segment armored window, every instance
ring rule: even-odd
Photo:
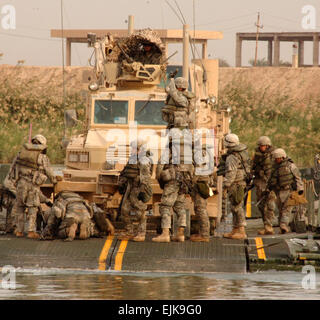
[[[114,100],[95,100],[94,117],[94,124],[128,124],[128,101]]]
[[[161,110],[164,105],[164,101],[139,100],[135,102],[135,120],[138,124],[143,125],[166,125],[167,123],[162,119],[162,115]]]

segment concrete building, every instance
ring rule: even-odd
[[[313,66],[318,68],[319,64],[319,42],[320,32],[265,32],[263,33],[259,33],[259,37],[258,41],[268,41],[268,47],[267,58],[270,66],[279,66],[280,62],[280,43],[284,41],[289,42],[298,42],[298,64],[300,67],[304,66],[304,45],[305,41],[313,41]],[[241,67],[242,63],[242,41],[256,41],[256,33],[236,33],[236,52],[235,67]]]

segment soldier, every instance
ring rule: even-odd
[[[199,217],[200,228],[199,233],[191,235],[190,240],[196,242],[209,242],[210,236],[210,227],[209,218],[207,210],[207,199],[210,195],[210,185],[212,185],[212,176],[214,164],[213,156],[209,149],[207,145],[203,145],[201,150],[195,150],[194,156],[195,160],[195,164],[194,187],[192,194],[194,205],[194,209],[195,215]]]
[[[142,43],[142,46],[133,58],[133,60],[142,63],[143,65],[148,64],[154,64],[158,65],[162,63],[161,62],[162,52],[153,44],[150,42],[146,41]]]
[[[279,221],[280,229],[282,234],[290,232],[289,224],[292,210],[294,206],[290,204],[290,198],[294,196],[294,192],[297,192],[300,196],[304,193],[304,188],[299,169],[296,166],[292,160],[288,157],[283,149],[279,148],[274,150],[272,154],[274,158],[275,165],[272,171],[271,176],[269,180],[268,185],[271,191],[275,193],[276,199],[276,204],[278,208],[279,212]]]
[[[141,242],[145,240],[146,230],[146,219],[145,212],[147,209],[147,203],[152,196],[151,177],[153,167],[150,152],[146,150],[145,146],[146,142],[142,139],[139,139],[131,143],[131,155],[128,162],[120,174],[119,185],[119,189],[120,193],[124,194],[122,199],[121,212],[122,217],[125,224],[125,233],[119,236],[119,239],[126,239]],[[135,217],[138,222],[138,227],[137,234],[135,234],[132,213],[135,213]]]
[[[175,148],[173,146],[178,146],[175,142],[172,147],[170,142],[167,151],[169,154],[168,164],[162,158],[159,164],[157,165],[156,176],[160,186],[163,190],[159,207],[161,218],[161,222],[162,234],[152,239],[155,242],[170,242],[171,214],[171,208],[177,216],[177,222],[178,226],[177,233],[173,236],[172,240],[182,242],[185,240],[186,215],[186,195],[191,192],[192,188],[193,165],[192,164],[192,150],[190,148],[191,164],[183,163],[182,159],[176,159],[175,156],[184,156],[184,154],[178,154],[174,152]],[[162,157],[166,158],[165,152]],[[172,129],[175,130],[181,131],[178,129]],[[190,147],[192,148],[192,141]]]
[[[6,211],[5,227],[4,229],[5,233],[13,233],[14,231],[14,218],[12,214],[12,208],[13,208],[16,197],[16,190],[8,189],[5,185],[0,185],[0,213],[4,208]]]
[[[274,234],[273,228],[272,228],[273,210],[274,205],[273,202],[274,200],[271,194],[266,195],[267,182],[269,179],[271,174],[273,162],[272,157],[272,153],[274,150],[270,138],[266,136],[261,136],[258,140],[258,145],[255,151],[253,159],[252,168],[252,173],[254,176],[254,185],[256,188],[257,203],[259,203],[258,207],[261,213],[264,224],[264,229],[258,231],[258,234],[263,235],[268,235]]]
[[[183,129],[189,127],[190,121],[189,116],[191,107],[192,99],[194,99],[195,95],[187,90],[188,86],[188,82],[185,78],[181,77],[177,77],[176,79],[170,77],[170,82],[166,90],[167,93],[166,106],[162,108],[162,114],[163,120],[168,123],[168,129],[173,128],[173,127]]]
[[[12,210],[16,220],[16,237],[23,237],[25,219],[24,217],[25,209],[28,209],[27,217],[28,219],[28,238],[37,239],[40,237],[36,232],[36,221],[38,209],[41,203],[46,203],[51,204],[50,200],[43,195],[39,187],[49,178],[54,185],[58,182],[50,166],[49,159],[46,154],[47,146],[47,142],[45,137],[41,135],[37,135],[32,138],[31,143],[25,143],[22,148],[15,161],[17,176],[17,196],[16,201]]]
[[[57,236],[58,238],[65,239],[65,241],[73,241],[79,233],[79,239],[83,240],[88,238],[91,236],[96,236],[98,232],[107,232],[113,234],[114,228],[108,219],[103,216],[103,211],[94,204],[89,205],[79,194],[67,191],[63,191],[58,194],[50,211],[45,213],[46,226],[42,233],[42,239],[52,239]]]
[[[246,223],[245,219],[245,215],[243,207],[243,202],[246,185],[247,174],[250,173],[249,158],[246,145],[240,144],[238,136],[234,134],[229,134],[225,136],[224,143],[228,150],[225,165],[225,174],[223,182],[223,190],[224,194],[228,193],[231,205],[231,209],[233,216],[233,230],[229,233],[222,235],[226,238],[237,239],[246,239],[247,237],[245,230]]]

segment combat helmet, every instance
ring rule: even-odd
[[[175,77],[175,84],[178,89],[180,88],[183,89],[187,89],[188,87],[188,82],[185,78],[181,77],[177,77],[176,79]]]
[[[35,135],[32,139],[32,142],[35,143],[36,143],[46,146],[47,144],[47,140],[43,135],[39,134]]]
[[[258,146],[264,146],[262,145],[268,146],[272,146],[271,139],[267,136],[261,136],[258,140]]]
[[[224,139],[224,143],[227,148],[231,147],[235,147],[235,146],[239,145],[239,139],[237,135],[235,134],[229,133],[231,134],[227,134]]]
[[[274,158],[285,158],[287,157],[286,152],[281,148],[279,148],[275,150],[274,149],[273,154],[272,152]]]

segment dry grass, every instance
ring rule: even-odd
[[[274,146],[283,148],[292,159],[301,167],[308,167],[313,166],[313,157],[319,151],[320,133],[320,116],[319,112],[320,102],[320,97],[299,100],[291,97],[283,92],[272,92],[267,88],[263,90],[254,89],[252,85],[246,82],[234,81],[225,87],[220,93],[220,105],[229,104],[232,108],[232,116],[231,129],[234,133],[238,134],[241,141],[247,145],[252,154],[259,136],[266,135],[270,137]]]

